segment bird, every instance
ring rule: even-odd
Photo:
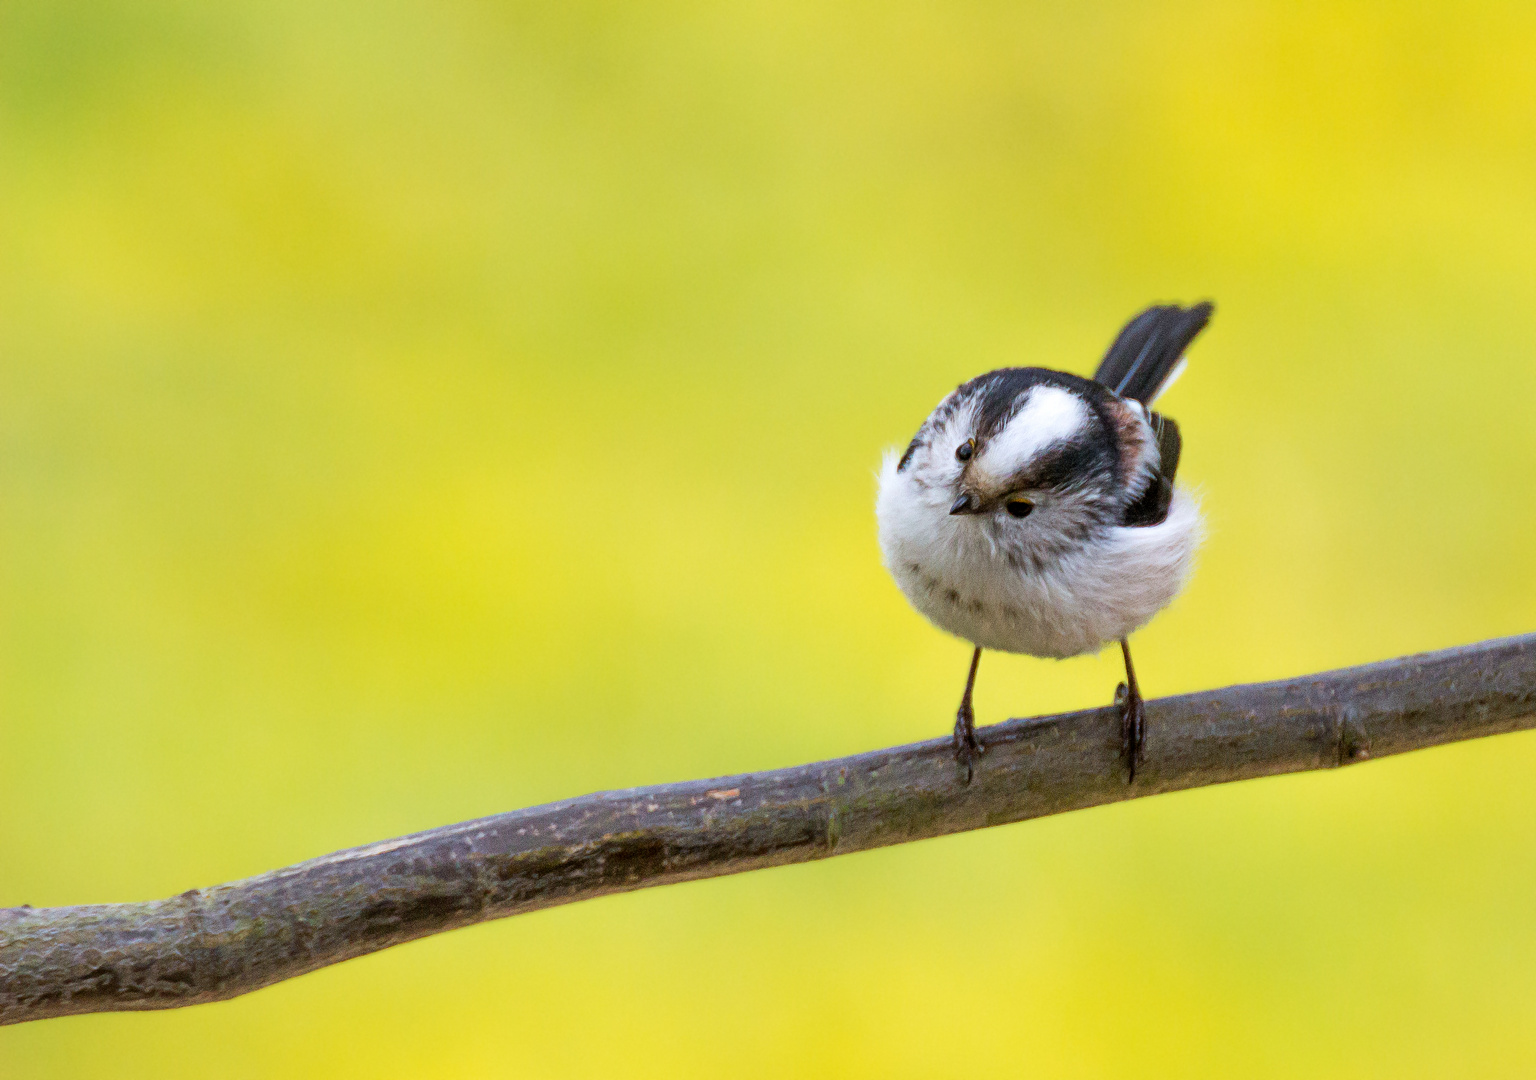
[[[887,451],[879,475],[876,515],[883,562],[909,603],[935,626],[973,644],[970,666],[953,730],[953,754],[969,786],[985,747],[977,737],[972,696],[983,649],[1057,659],[1092,653],[1118,641],[1126,674],[1116,691],[1126,783],[1131,785],[1144,758],[1145,710],[1127,639],[1174,599],[1188,581],[1204,529],[1194,494],[1174,483],[1182,446],[1179,426],[1151,408],[1185,368],[1185,351],[1214,314],[1207,300],[1186,307],[1168,303],[1149,307],[1128,322],[1112,342],[1091,379],[1042,367],[1006,367],[975,377],[948,394],[922,424],[904,452]]]

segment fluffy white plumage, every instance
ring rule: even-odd
[[[976,402],[942,403],[926,426],[927,439],[915,447],[905,469],[893,450],[883,462],[876,508],[883,561],[912,605],[937,626],[982,648],[1060,658],[1095,651],[1132,633],[1171,601],[1186,583],[1203,530],[1198,507],[1190,492],[1176,487],[1166,516],[1159,524],[1128,526],[1103,521],[1101,494],[1086,486],[1009,488],[1010,481],[1090,425],[1094,414],[1079,395],[1057,386],[1036,386],[970,463],[957,460],[953,450],[973,434],[977,420]],[[1129,482],[1140,493],[1156,468],[1158,450],[1143,409],[1131,402],[1118,418],[1122,442],[1134,455]],[[1004,492],[1025,494],[1035,505],[1029,516],[1018,521],[1003,512],[999,499]],[[951,514],[957,492],[971,490],[991,500],[983,513]]]

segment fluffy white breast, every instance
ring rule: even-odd
[[[883,561],[912,605],[938,627],[983,647],[1046,657],[1064,657],[1094,651],[1135,631],[1175,597],[1187,580],[1203,528],[1193,496],[1176,488],[1166,521],[1152,527],[1107,527],[1064,555],[1032,560],[998,539],[997,528],[1007,524],[965,515],[949,515],[950,490],[918,481],[913,470],[898,471],[896,454],[890,453],[883,464],[876,510]]]

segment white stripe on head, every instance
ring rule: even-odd
[[[1029,392],[1024,404],[1006,423],[1000,432],[987,443],[977,464],[989,474],[999,477],[1012,475],[1036,458],[1047,447],[1067,441],[1087,428],[1091,420],[1090,409],[1081,397],[1061,387],[1046,384],[1033,387]]]

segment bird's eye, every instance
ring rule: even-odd
[[[972,458],[976,446],[976,442],[975,438],[970,438],[959,446],[955,453],[957,460],[964,462],[968,461]]]
[[[1033,502],[1023,497],[1015,497],[1007,500],[1004,507],[1013,518],[1020,519],[1027,517],[1034,508]]]

